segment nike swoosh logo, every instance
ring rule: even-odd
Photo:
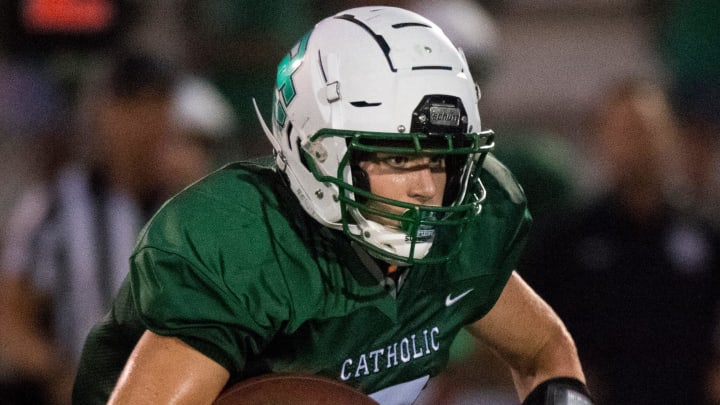
[[[471,288],[455,297],[452,297],[449,293],[445,301],[445,306],[448,307],[452,306],[467,295],[475,289]]]

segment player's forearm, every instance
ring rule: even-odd
[[[547,336],[544,343],[535,354],[520,365],[512,368],[513,379],[519,396],[522,400],[539,384],[552,378],[563,377],[572,377],[584,383],[585,378],[573,339],[560,322]]]
[[[558,377],[573,377],[585,382],[574,342],[561,320],[548,304],[531,289],[518,274],[514,272],[505,287],[498,301],[491,311],[483,318],[469,326],[468,330],[495,350],[511,367],[519,396],[523,398],[536,386],[549,378]]]
[[[180,405],[211,404],[217,396],[229,378],[229,373],[217,363],[176,338],[157,335],[147,331],[139,341],[130,357],[110,398],[109,405],[166,404]]]

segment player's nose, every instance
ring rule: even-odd
[[[425,165],[423,168],[413,171],[408,192],[409,196],[420,203],[427,204],[433,201],[437,197],[439,188],[437,183],[437,177],[433,172],[429,165]]]

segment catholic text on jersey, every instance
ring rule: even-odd
[[[438,326],[433,328],[421,330],[422,332],[405,337],[386,346],[361,354],[356,358],[348,358],[343,362],[339,377],[341,380],[346,381],[368,375],[375,374],[402,364],[408,363],[437,351],[440,349],[439,334],[440,332]]]

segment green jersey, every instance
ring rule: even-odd
[[[358,387],[382,404],[410,403],[430,378],[445,368],[452,340],[463,326],[483,317],[494,305],[516,264],[530,221],[522,191],[505,167],[489,155],[482,176],[488,199],[461,240],[461,253],[449,262],[435,265],[417,265],[404,271],[399,279],[385,276],[377,262],[338,231],[322,226],[306,214],[277,171],[247,164],[231,164],[183,191],[165,204],[143,230],[131,260],[131,270],[109,314],[88,337],[74,391],[75,404],[105,403],[135,343],[146,329],[163,336],[175,336],[225,367],[231,374],[230,384],[258,374],[278,372],[312,373],[332,377]]]

